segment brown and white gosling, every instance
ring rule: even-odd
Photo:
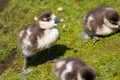
[[[23,74],[29,74],[27,73],[32,72],[27,69],[27,57],[29,57],[37,53],[38,52],[47,48],[49,48],[54,45],[54,43],[58,40],[60,35],[58,29],[54,26],[58,25],[56,24],[62,21],[62,19],[56,18],[55,14],[51,13],[53,12],[47,11],[45,12],[43,12],[40,16],[35,18],[36,22],[35,24],[28,25],[25,29],[21,30],[21,32],[19,34],[19,43],[22,49],[22,52],[24,56],[24,63],[22,71]]]
[[[99,7],[92,10],[87,13],[84,17],[83,22],[83,26],[86,33],[86,38],[91,37],[93,39],[93,43],[94,43],[102,38],[102,37],[110,35],[113,33],[117,32],[120,28],[120,17],[118,13],[114,8],[105,6],[101,6],[103,7]]]
[[[54,67],[53,70],[53,71],[55,74],[58,80],[96,80],[96,72],[89,66],[85,64],[82,60],[75,58],[67,58],[63,59],[57,62]]]

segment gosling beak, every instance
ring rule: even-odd
[[[54,19],[55,23],[58,23],[63,21],[63,19],[57,18]]]

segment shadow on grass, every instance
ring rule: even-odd
[[[45,63],[45,62],[54,60],[58,58],[63,55],[65,55],[63,54],[67,51],[65,50],[70,50],[70,48],[68,48],[68,47],[64,45],[58,45],[60,44],[56,45],[50,48],[37,53],[37,54],[28,58],[28,66],[34,66]]]

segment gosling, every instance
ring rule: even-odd
[[[55,74],[58,80],[96,80],[96,74],[94,70],[89,66],[85,64],[82,60],[75,58],[66,58],[61,60],[56,63],[53,69],[53,71]]]
[[[114,8],[106,6],[101,6],[103,7],[99,7],[94,9],[90,11],[84,16],[83,23],[83,27],[86,34],[86,36],[91,37],[94,44],[95,43],[99,40],[103,38],[102,37],[110,35],[116,32],[120,29],[120,17],[118,13]]]
[[[55,44],[58,40],[60,36],[58,29],[56,27],[57,23],[61,22],[62,20],[63,19],[56,18],[55,14],[54,14],[50,11],[45,11],[47,12],[43,12],[39,17],[35,17],[36,24],[35,22],[35,24],[28,25],[27,27],[24,28],[26,29],[21,30],[19,34],[19,43],[22,49],[22,52],[24,56],[24,64],[22,69],[22,73],[24,74],[28,74],[32,71],[30,70],[28,70],[27,67],[27,58],[31,56],[36,54],[36,53],[48,48],[49,48]]]

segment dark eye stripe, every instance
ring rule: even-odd
[[[112,24],[117,25],[117,23],[115,22],[111,22]]]

